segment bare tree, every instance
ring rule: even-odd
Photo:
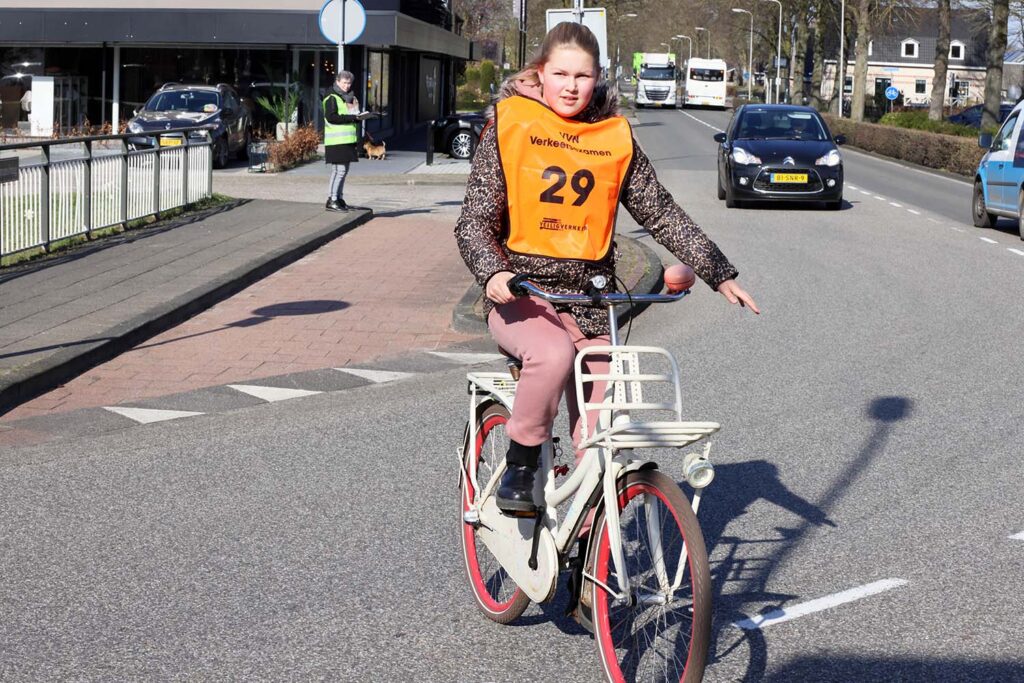
[[[1009,0],[992,0],[992,21],[989,36],[989,41],[987,57],[987,69],[984,105],[981,124],[982,128],[999,126],[1000,120],[1000,108],[1004,57],[1007,45],[1007,32],[1009,9]]]
[[[853,90],[851,106],[851,120],[863,122],[866,86],[868,47],[871,40],[871,19],[870,12],[873,8],[871,0],[857,0],[853,8],[856,22],[855,62],[853,78]],[[844,84],[840,83],[840,94]]]
[[[951,13],[950,0],[938,0],[938,34],[937,38],[929,115],[929,119],[937,121],[942,120],[944,112],[944,105],[946,93],[946,81],[950,44],[951,22]]]

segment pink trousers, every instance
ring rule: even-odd
[[[492,336],[504,350],[522,360],[523,366],[517,389],[511,418],[506,428],[510,438],[525,446],[540,445],[550,437],[561,396],[565,394],[574,447],[579,443],[581,426],[573,370],[577,350],[596,345],[608,345],[608,336],[588,338],[581,332],[570,314],[556,312],[548,302],[532,297],[521,297],[509,303],[496,306],[489,315],[488,324]],[[591,356],[583,361],[586,373],[607,374],[610,359],[604,354]],[[604,393],[606,382],[596,382],[586,385],[588,403],[600,400]],[[593,431],[598,411],[587,411],[588,428]]]

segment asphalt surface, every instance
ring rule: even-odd
[[[731,258],[764,311],[760,318],[731,307],[702,284],[684,303],[650,308],[632,324],[631,340],[672,349],[682,366],[687,412],[692,418],[723,423],[712,454],[718,473],[699,513],[711,556],[716,605],[709,681],[1024,681],[1022,576],[1024,507],[1020,497],[1024,370],[1019,358],[1024,260],[1015,230],[977,230],[969,226],[969,187],[847,153],[846,172],[849,202],[839,213],[782,206],[727,211],[715,197],[715,148],[708,125],[721,128],[727,117],[719,112],[642,111],[636,133],[655,161],[661,180]],[[353,681],[594,681],[600,676],[593,640],[562,614],[564,595],[531,610],[514,626],[496,626],[477,613],[463,574],[457,532],[455,454],[466,413],[464,368],[434,370],[426,375],[78,439],[18,449],[0,455],[0,679],[323,679]],[[742,630],[733,623],[887,580],[890,589],[759,629]],[[678,476],[678,460],[666,457],[663,468]],[[636,229],[626,216],[619,229]]]

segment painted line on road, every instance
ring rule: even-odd
[[[1015,540],[1019,540],[1024,541],[1024,532],[1020,532],[1020,533],[1009,536],[1010,539]]]
[[[1008,248],[1008,251],[1021,256],[1024,256],[1024,251],[1018,249],[1012,248]]]
[[[871,193],[864,190],[859,190],[860,193],[865,195],[870,196],[871,194]]]
[[[920,215],[922,214],[918,211],[911,209],[907,209],[909,212],[915,215]]]
[[[965,230],[959,227],[954,226],[950,226],[951,229],[955,231],[963,233]]]
[[[985,237],[979,237],[978,239],[987,243],[994,244],[998,244],[998,241]]]
[[[885,201],[886,201],[886,198],[881,196],[875,195],[874,194],[874,198],[878,200]]]
[[[857,187],[851,184],[846,185],[850,189],[855,190],[859,189]]]
[[[135,408],[131,407],[104,407],[104,409],[132,420],[140,424],[150,424],[159,422],[203,415],[201,412],[170,410]]]
[[[318,391],[273,387],[254,385],[233,385],[226,385],[232,389],[255,397],[270,403],[302,397],[318,394],[323,392]]]
[[[803,616],[828,609],[846,603],[864,598],[908,584],[908,580],[900,579],[887,579],[851,589],[782,609],[773,610],[767,613],[732,623],[743,630],[755,630],[794,619]]]
[[[960,185],[972,186],[972,181],[965,178],[962,180],[948,177],[948,176],[909,166],[888,159],[884,159],[849,148],[843,150],[844,154],[848,153],[883,163],[893,165],[903,170],[907,170],[934,178],[942,179]]]
[[[415,373],[369,369],[351,368],[333,368],[334,370],[362,378],[374,383],[384,383],[402,380],[415,376]]]
[[[901,204],[894,202],[889,202],[891,206],[898,208],[903,208]]]
[[[680,110],[676,110],[680,113],[705,126],[706,126],[717,132],[726,132],[692,115],[687,112]]]

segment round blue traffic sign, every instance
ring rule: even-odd
[[[888,100],[896,100],[899,95],[899,90],[894,86],[888,86],[885,91],[885,95]]]

